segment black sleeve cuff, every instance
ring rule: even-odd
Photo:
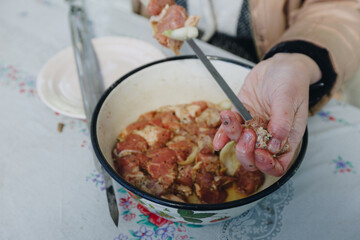
[[[306,55],[314,60],[318,65],[322,73],[322,78],[317,82],[311,85],[310,84],[309,104],[309,108],[311,108],[322,99],[322,96],[329,95],[332,88],[335,82],[337,75],[333,67],[327,50],[323,48],[317,46],[309,42],[305,41],[298,40],[294,41],[283,42],[278,44],[271,49],[264,57],[265,60],[273,56],[277,53],[300,53]]]

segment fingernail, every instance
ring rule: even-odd
[[[279,140],[275,138],[274,138],[272,139],[271,139],[269,144],[268,149],[271,153],[276,153],[280,151],[280,146],[281,144]]]
[[[230,118],[227,116],[221,116],[221,120],[224,125],[226,125],[230,124]]]
[[[222,136],[222,133],[218,131],[215,135],[213,141],[213,146],[216,151],[218,151],[222,148],[218,146],[221,144],[218,143]]]

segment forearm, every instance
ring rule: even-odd
[[[310,113],[314,114],[329,100],[332,95],[338,91],[343,83],[353,75],[360,65],[360,13],[357,8],[360,3],[348,1],[341,1],[321,2],[314,1],[308,3],[297,12],[290,21],[290,27],[274,46],[264,57],[268,58],[279,52],[302,53],[312,58],[318,65],[322,73],[322,78],[320,83],[312,85],[310,89]]]
[[[337,78],[331,94],[335,92],[339,89],[343,82],[349,79],[353,75],[360,65],[360,3],[357,1],[321,1],[308,1],[290,21],[290,27],[279,40],[278,43],[288,41],[301,40],[309,42],[319,47],[327,50],[334,70],[337,74]]]

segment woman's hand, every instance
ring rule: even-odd
[[[236,155],[238,159],[247,170],[254,170],[258,169],[265,173],[276,176],[280,176],[284,174],[288,168],[305,131],[308,117],[309,85],[321,79],[321,71],[315,62],[306,55],[294,53],[279,53],[270,58],[261,62],[255,66],[247,76],[238,96],[253,116],[269,121],[267,128],[272,137],[268,144],[268,150],[260,149],[255,149],[256,135],[252,129],[241,127],[243,121],[238,113],[233,111],[223,111],[221,114],[222,124],[215,136],[213,143],[216,150],[220,150],[230,140],[237,142],[236,149]],[[276,158],[274,154],[278,153],[288,142],[290,150]]]

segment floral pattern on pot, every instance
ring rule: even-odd
[[[223,222],[223,232],[230,236],[241,235],[245,232],[247,236],[251,232],[261,234],[265,234],[270,232],[275,235],[279,232],[282,225],[282,217],[281,213],[283,209],[290,201],[293,195],[293,183],[290,181],[273,193],[263,199],[241,207],[212,211],[202,211],[179,209],[163,206],[140,197],[137,195],[131,194],[139,203],[137,206],[138,210],[145,216],[149,217],[148,221],[156,225],[163,225],[177,222],[192,225],[202,225]]]
[[[176,211],[178,212],[180,216],[182,216],[185,222],[198,223],[200,224],[204,221],[201,219],[209,218],[217,214],[215,213],[193,213],[195,212],[191,210],[187,210],[179,209]]]
[[[221,210],[206,211],[188,210],[175,208],[164,206],[148,200],[128,191],[127,191],[132,198],[139,202],[138,208],[141,212],[144,208],[145,209],[153,214],[163,218],[171,222],[175,222],[193,225],[202,225],[221,222],[240,215],[255,205],[258,201],[253,202],[244,206],[239,206],[239,207]]]

